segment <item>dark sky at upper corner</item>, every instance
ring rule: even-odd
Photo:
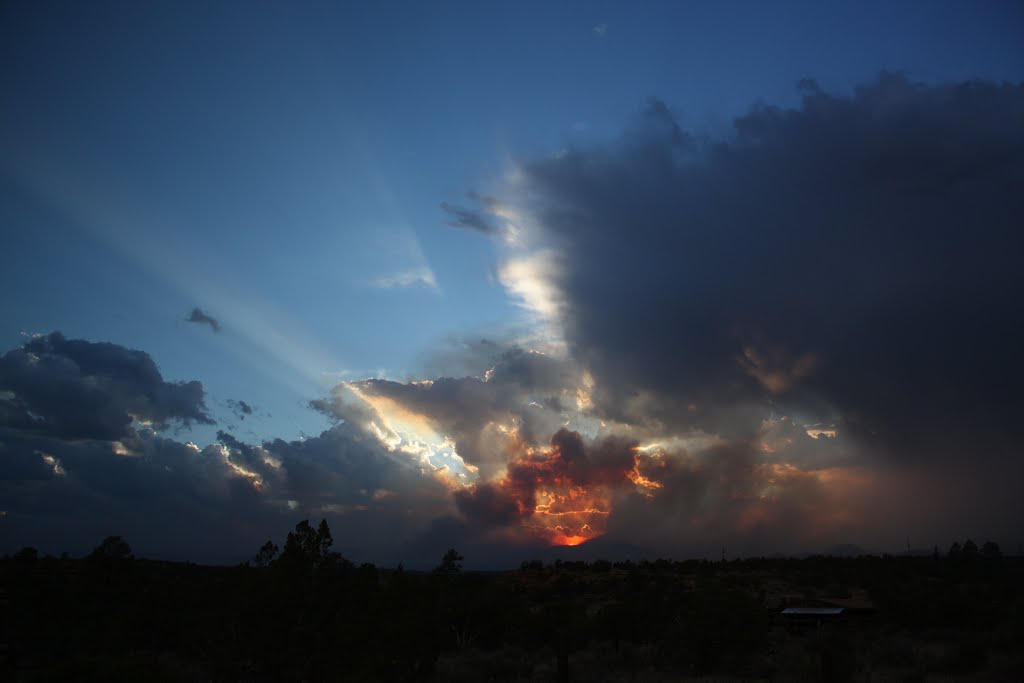
[[[1019,474],[1021,237],[1024,166],[1024,7],[1017,2],[520,4],[140,3],[8,2],[0,10],[0,292],[0,537],[49,551],[80,550],[123,527],[144,535],[140,514],[157,521],[136,545],[154,555],[232,560],[305,515],[328,515],[366,559],[395,560],[402,549],[457,542],[483,550],[602,536],[697,555],[725,535],[750,552],[812,549],[842,541],[891,548],[910,534],[940,544],[959,534],[1020,535],[1010,484]],[[553,476],[598,513],[566,510]],[[217,545],[221,529],[237,534],[237,549]]]

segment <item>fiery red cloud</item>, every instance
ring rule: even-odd
[[[514,411],[481,410],[477,421],[454,422],[443,410],[436,417],[419,410],[436,410],[440,401],[421,401],[413,406],[395,398],[377,396],[370,390],[398,392],[394,384],[369,384],[353,392],[374,411],[370,431],[392,451],[405,453],[447,485],[463,521],[485,536],[516,542],[540,540],[551,545],[578,545],[607,533],[622,534],[627,527],[630,539],[661,544],[666,519],[690,529],[695,539],[710,527],[756,538],[776,529],[814,539],[847,532],[862,514],[867,475],[849,465],[848,445],[831,425],[805,427],[786,417],[764,421],[753,438],[733,441],[715,437],[648,433],[646,444],[626,435],[637,432],[627,424],[602,425],[594,438],[562,426],[547,441],[537,442],[538,429]],[[423,454],[439,442],[450,446],[459,470],[440,457],[431,460]],[[436,385],[419,383],[400,387],[417,395]],[[456,413],[462,419],[473,410],[468,404]],[[457,453],[465,443],[467,460]]]
[[[511,450],[518,450],[516,457],[508,466],[504,476],[491,482],[478,484],[455,494],[461,509],[469,517],[494,523],[507,524],[518,523],[527,533],[538,536],[553,545],[577,545],[605,533],[614,491],[625,486],[633,486],[644,491],[656,490],[662,485],[640,472],[640,453],[635,444],[619,439],[606,439],[587,446],[578,433],[562,429],[554,435],[547,446],[536,448],[517,442]]]

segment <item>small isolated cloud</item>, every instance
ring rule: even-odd
[[[495,226],[480,212],[451,204],[443,201],[439,207],[453,218],[446,223],[452,227],[479,232],[488,235],[494,235],[498,234],[502,231]]]
[[[188,322],[209,325],[214,332],[221,332],[221,325],[217,319],[209,315],[196,306],[185,320]]]
[[[389,289],[425,286],[436,291],[440,291],[437,279],[416,233],[407,227],[403,227],[387,234],[384,247],[381,252],[382,261],[373,268],[373,272],[382,274],[364,281],[363,285],[380,289]]]
[[[252,405],[242,400],[229,399],[226,403],[238,419],[243,420],[248,416],[253,415],[254,410]]]
[[[389,275],[380,277],[371,282],[371,286],[383,289],[389,289],[409,287],[419,285],[423,285],[435,290],[439,289],[437,281],[432,269],[427,266],[421,266]]]
[[[592,30],[596,36],[602,38],[606,37],[608,31],[608,27],[607,23],[602,23],[592,27]]]

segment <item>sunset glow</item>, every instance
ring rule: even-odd
[[[563,533],[559,533],[551,538],[551,544],[555,546],[576,546],[590,540],[591,536],[571,535],[566,535]]]
[[[0,293],[0,445],[1,555],[31,544],[42,557],[82,549],[111,533],[134,537],[159,557],[237,563],[302,518],[328,518],[348,559],[429,569],[451,548],[470,566],[505,565],[514,554],[542,558],[596,554],[610,548],[678,558],[821,552],[838,543],[884,552],[932,547],[977,532],[1014,545],[1021,536],[1024,465],[1018,430],[1024,384],[1021,246],[1024,98],[1020,3],[913,3],[842,3],[812,12],[777,3],[660,3],[637,12],[627,3],[526,5],[515,3],[218,3],[212,14],[181,2],[0,4]]]

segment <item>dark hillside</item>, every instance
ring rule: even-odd
[[[932,676],[970,676],[975,680],[1009,680],[1024,667],[1024,560],[966,543],[941,556],[778,559],[708,561],[526,561],[517,571],[481,573],[462,571],[460,554],[451,550],[429,574],[353,565],[331,550],[330,530],[302,523],[289,536],[282,553],[270,543],[250,565],[215,567],[134,559],[126,542],[110,538],[87,558],[39,558],[29,548],[0,562],[5,590],[5,678],[21,680],[415,681],[674,680],[706,676],[767,680],[927,680]],[[840,617],[783,616],[785,607],[844,608]]]

